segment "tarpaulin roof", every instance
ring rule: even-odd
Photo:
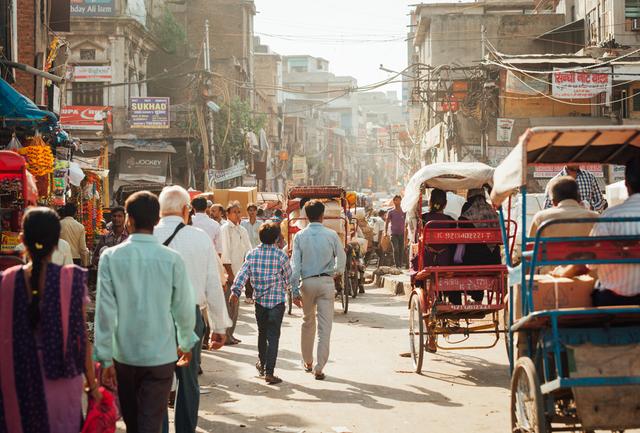
[[[494,187],[491,194],[492,201],[496,206],[500,204],[516,189],[526,184],[527,178],[527,164],[590,163],[623,165],[631,158],[640,154],[640,126],[628,125],[620,126],[585,126],[563,127],[537,127],[528,129],[520,138],[518,144],[496,169],[493,178]]]
[[[57,124],[57,118],[53,113],[39,109],[33,102],[10,86],[4,79],[0,79],[0,118],[7,124],[12,124],[24,126],[32,126],[36,124],[46,124],[53,126]]]
[[[428,165],[416,172],[409,181],[405,189],[405,195],[402,201],[401,205],[404,212],[413,212],[419,204],[420,193],[422,188],[439,188],[445,190],[454,190],[480,188],[486,184],[491,185],[494,169],[486,164],[475,162],[449,162],[447,163],[439,163]]]

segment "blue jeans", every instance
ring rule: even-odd
[[[273,375],[275,369],[278,351],[281,328],[285,310],[285,304],[281,303],[272,308],[266,308],[257,303],[255,305],[255,314],[259,332],[258,337],[258,344],[259,360],[264,369],[266,375]]]

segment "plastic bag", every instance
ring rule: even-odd
[[[6,150],[15,151],[23,147],[19,140],[17,138],[14,132],[11,139],[9,142],[6,147]]]

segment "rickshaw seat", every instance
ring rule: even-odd
[[[536,262],[548,262],[565,261],[586,260],[584,261],[600,260],[604,261],[611,260],[621,260],[640,257],[640,239],[603,239],[595,237],[592,239],[587,239],[546,242],[541,242],[538,251]],[[535,244],[531,243],[527,245],[527,251],[532,251]]]
[[[439,278],[443,277],[452,278],[459,276],[466,278],[471,274],[475,277],[497,277],[507,273],[507,266],[503,264],[491,265],[449,266],[437,266],[427,267],[417,273],[415,279],[418,281],[424,280],[432,276]]]

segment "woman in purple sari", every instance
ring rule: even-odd
[[[86,271],[74,265],[61,267],[51,263],[51,257],[58,243],[60,228],[58,215],[49,208],[31,208],[24,214],[22,240],[28,252],[29,262],[23,266],[16,266],[3,272],[0,279],[0,433],[80,433],[82,420],[81,401],[84,388],[83,376],[86,370],[89,390],[94,398],[100,398],[91,359],[91,347],[87,342],[84,311],[87,300]]]

